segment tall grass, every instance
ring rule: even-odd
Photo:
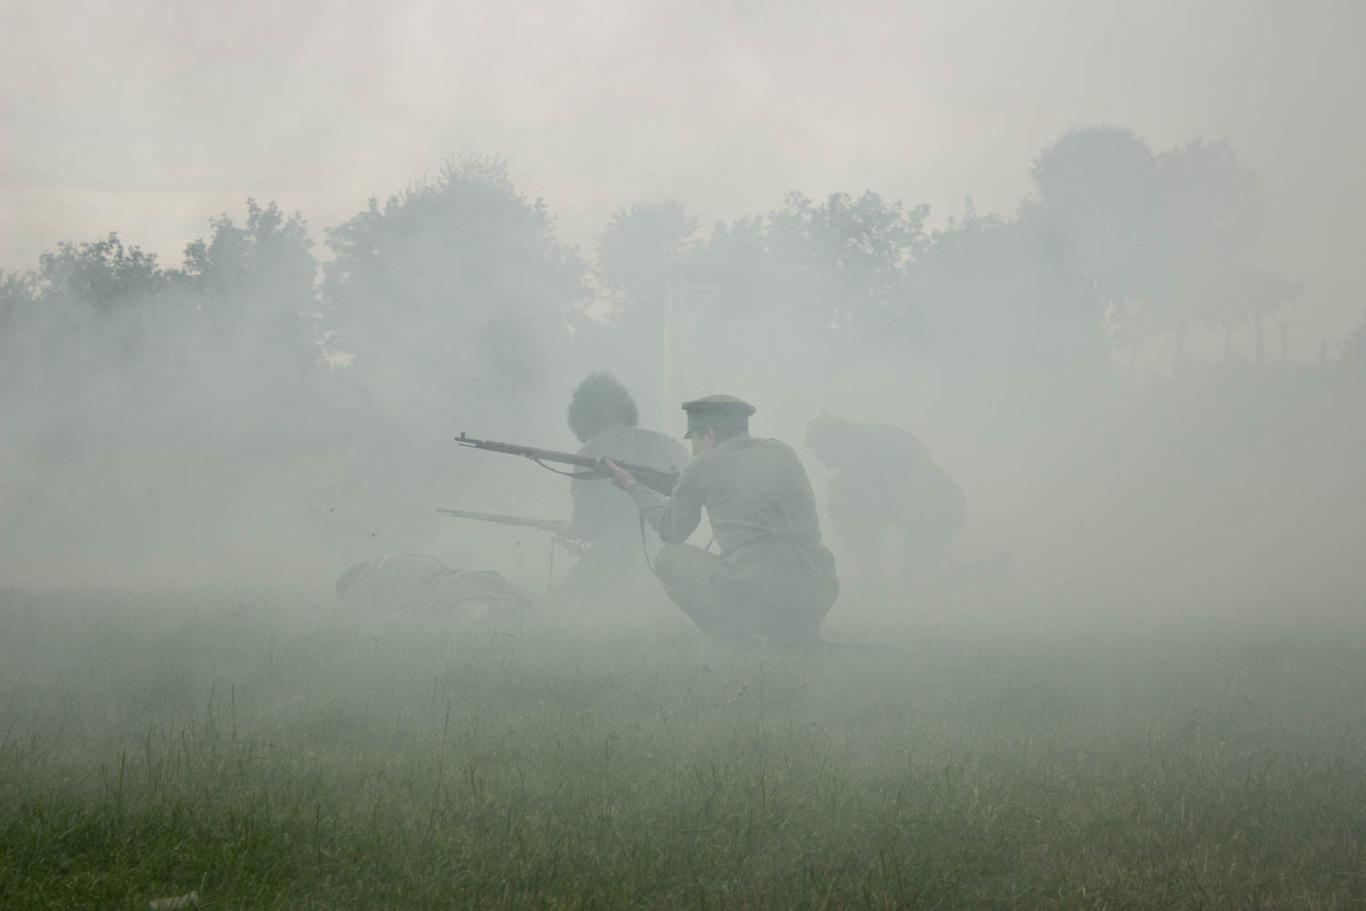
[[[210,594],[175,599],[4,594],[0,621],[0,907],[145,908],[150,899],[197,890],[206,908],[638,907],[1119,907],[1366,908],[1366,625],[1345,620],[1309,627],[1263,622],[1249,629],[1189,622],[1157,627],[984,625],[970,619],[908,628],[880,648],[701,654],[688,630],[654,615],[618,627],[554,620],[505,631],[414,622],[359,623],[302,602]]]

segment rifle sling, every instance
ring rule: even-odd
[[[551,472],[573,479],[588,480],[603,480],[609,476],[601,472],[589,471],[574,472],[572,471],[564,471],[550,466],[540,459],[528,456],[534,463]]]

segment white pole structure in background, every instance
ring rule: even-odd
[[[673,424],[674,415],[671,410],[671,399],[675,386],[674,371],[675,345],[674,337],[674,291],[672,280],[665,283],[662,305],[662,336],[660,342],[660,362],[661,372],[659,429],[666,433]]]
[[[662,322],[660,428],[666,433],[679,422],[679,403],[689,398],[709,394],[715,379],[713,353],[707,339],[713,335],[707,331],[712,308],[719,295],[719,286],[700,284],[680,285],[670,280],[665,286]]]

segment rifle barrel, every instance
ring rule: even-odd
[[[523,456],[539,463],[548,462],[571,465],[586,470],[574,477],[586,480],[597,480],[611,478],[611,473],[606,467],[604,459],[589,457],[567,452],[543,449],[496,441],[484,440],[467,437],[463,431],[454,441],[464,446],[504,454]],[[678,471],[663,471],[647,466],[617,460],[618,465],[648,487],[669,496],[680,477]]]
[[[453,517],[518,527],[535,528],[553,533],[557,533],[563,528],[565,523],[558,521],[527,518],[510,515],[437,507],[436,511],[442,514]]]

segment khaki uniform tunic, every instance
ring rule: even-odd
[[[811,486],[803,465],[790,447],[780,441],[740,435],[723,441],[693,460],[683,472],[672,497],[664,497],[637,482],[629,491],[644,516],[665,543],[656,561],[656,572],[669,595],[710,638],[746,641],[758,635],[788,641],[818,640],[820,626],[839,592],[834,558],[823,545]],[[705,507],[720,555],[683,543],[698,526]]]

